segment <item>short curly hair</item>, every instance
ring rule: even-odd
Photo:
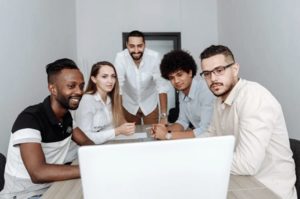
[[[191,71],[192,71],[192,76],[193,78],[196,74],[197,70],[197,66],[195,61],[191,55],[186,51],[182,50],[174,50],[164,55],[160,65],[160,69],[162,77],[165,79],[169,80],[169,76],[170,74],[180,70],[182,70],[188,73]]]

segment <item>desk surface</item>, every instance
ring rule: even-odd
[[[230,181],[228,190],[228,194],[227,198],[230,199],[266,199],[264,198],[271,199],[278,199],[280,198],[253,177],[249,176],[240,176],[230,175]],[[73,180],[69,180],[65,181],[55,182],[42,197],[44,199],[83,199],[82,189],[81,184],[81,179],[75,179]]]
[[[249,176],[239,176],[231,175],[228,189],[228,193],[227,198],[230,199],[266,199],[264,198],[271,199],[279,199],[279,197],[257,180],[253,177]],[[81,179],[73,179],[75,180],[70,180],[55,182],[44,194],[42,198],[45,199],[83,199],[82,189],[81,184]],[[132,140],[126,140],[122,141],[118,140],[116,141],[111,141],[107,143],[110,144],[121,143],[128,142],[137,142]],[[140,126],[137,126],[136,132],[140,132],[144,129]],[[139,141],[150,141],[154,139],[149,138]]]

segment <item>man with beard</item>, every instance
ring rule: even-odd
[[[76,110],[83,94],[84,80],[82,74],[74,62],[68,59],[61,59],[47,65],[46,70],[48,77],[48,87],[50,94],[43,102],[36,105],[30,106],[20,113],[13,125],[8,149],[7,162],[5,170],[5,183],[4,190],[0,193],[0,198],[36,198],[43,194],[50,185],[51,182],[76,178],[80,178],[79,167],[74,165],[63,165],[67,153],[70,145],[71,139],[80,145],[85,145],[94,144],[85,135],[73,122],[69,109]]]
[[[201,76],[205,79],[208,86],[213,94],[218,97],[214,105],[214,111],[211,124],[207,131],[203,136],[213,136],[232,135],[236,138],[236,142],[231,170],[231,173],[237,175],[252,175],[257,179],[282,198],[289,199],[293,199],[297,198],[294,185],[296,180],[295,171],[295,166],[290,147],[288,134],[282,110],[280,104],[268,90],[259,84],[239,78],[238,74],[239,70],[239,64],[235,62],[234,56],[228,47],[220,45],[212,45],[204,50],[201,54],[201,65],[202,71]]]
[[[161,77],[159,69],[160,59],[158,53],[145,47],[145,39],[143,33],[135,30],[129,33],[126,44],[127,48],[116,55],[115,64],[119,81],[122,98],[122,103],[125,117],[128,122],[134,122],[137,124],[141,124],[142,119],[144,124],[151,124],[159,122],[158,97],[160,104],[160,122],[165,123],[167,122],[167,93],[169,86],[167,82]]]
[[[174,50],[164,55],[160,65],[162,77],[170,81],[174,88],[179,91],[179,116],[176,122],[167,126],[160,124],[152,126],[155,139],[172,139],[191,138],[200,136],[207,128],[211,120],[214,97],[203,80],[199,77],[195,77],[197,70],[196,64],[192,56],[187,52],[180,50]],[[189,128],[190,122],[194,128]]]

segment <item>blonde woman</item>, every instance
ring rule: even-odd
[[[100,144],[112,139],[121,134],[125,135],[129,135],[135,132],[135,123],[127,123],[124,118],[121,104],[121,100],[119,92],[119,85],[115,68],[110,62],[102,61],[97,63],[92,66],[91,72],[88,84],[85,93],[82,98],[79,107],[75,113],[75,119],[76,123],[81,130],[92,140],[97,144]]]

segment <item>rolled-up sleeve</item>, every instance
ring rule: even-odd
[[[155,60],[154,68],[153,73],[153,78],[155,82],[156,86],[156,89],[158,93],[167,93],[169,91],[170,87],[170,85],[168,81],[163,78],[162,77],[160,72],[160,68],[159,68],[160,66],[161,58],[158,56]]]
[[[215,98],[210,94],[212,93],[207,93],[207,94],[202,96],[200,108],[197,110],[200,111],[200,117],[201,119],[198,124],[198,127],[194,129],[194,131],[195,137],[199,137],[203,132],[207,130],[207,129],[210,124],[212,118],[213,110],[213,103]]]
[[[184,129],[187,129],[189,125],[189,120],[186,114],[187,110],[188,111],[186,106],[183,105],[182,101],[180,101],[179,106],[179,114],[178,118],[175,123],[177,123],[183,126]]]

